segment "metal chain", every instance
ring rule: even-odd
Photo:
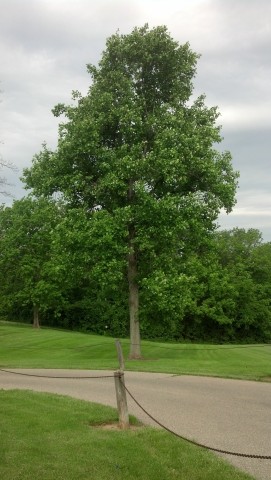
[[[175,348],[179,344],[172,344],[172,346],[167,346],[156,344],[157,345],[149,344],[136,344],[138,343],[131,344],[127,343],[123,343],[122,339],[122,344],[127,346],[131,345],[136,346],[141,346],[144,348],[153,347],[163,349],[178,351],[216,351],[220,350],[221,351],[230,349],[251,348],[261,348],[270,347],[271,344],[247,345],[234,345],[230,346],[226,345],[222,345],[218,347],[210,348]],[[65,347],[65,350],[79,350],[84,349],[101,346],[110,346],[103,343],[98,343],[96,344],[90,344],[81,346],[73,347]],[[12,346],[8,348],[15,349],[24,349],[33,348],[23,345],[19,346]]]
[[[258,459],[271,460],[271,456],[248,454],[233,452],[228,451],[207,446],[182,436],[176,432],[175,432],[164,425],[159,421],[156,419],[148,412],[146,410],[136,399],[123,383],[123,385],[128,394],[143,412],[157,424],[162,428],[172,434],[179,438],[199,447],[216,452],[234,456],[250,458]]]
[[[131,345],[137,346],[141,345],[144,349],[146,347],[150,347],[154,346],[156,348],[171,350],[176,351],[215,351],[219,350],[221,351],[230,349],[251,348],[257,348],[270,347],[271,345],[271,344],[257,345],[247,345],[231,346],[227,346],[221,345],[220,347],[212,348],[174,348],[161,345],[139,344],[133,344]],[[177,344],[172,344],[175,345]]]
[[[205,445],[187,438],[181,435],[167,427],[158,420],[151,415],[136,399],[125,385],[123,382],[123,385],[128,394],[132,399],[144,413],[158,425],[165,430],[179,438],[199,447],[216,452],[224,454],[236,456],[241,457],[259,459],[271,460],[271,456],[258,455],[252,454],[247,454],[219,449]],[[82,377],[74,376],[76,377],[57,376],[37,375],[11,371],[0,368],[0,371],[7,373],[18,375],[28,376],[29,377],[57,379],[74,379],[78,380],[85,379],[93,379],[110,378],[114,378],[114,375],[92,376],[80,376]]]
[[[114,376],[113,375],[93,376],[72,376],[74,377],[68,376],[53,376],[41,375],[29,374],[20,372],[16,372],[0,368],[0,371],[7,373],[18,375],[26,376],[31,377],[41,378],[60,379],[74,379],[78,380],[83,379],[93,379],[110,378],[114,378]]]
[[[111,347],[111,344],[99,343],[97,344],[90,344],[79,346],[81,345],[74,347],[62,347],[63,351],[64,350],[78,350],[101,346],[102,346],[106,347],[110,345]],[[21,349],[27,350],[28,349],[32,349],[36,348],[32,346],[20,345],[16,345],[14,346],[10,346],[9,349],[15,349],[15,350],[20,348]],[[60,348],[61,348],[61,347],[57,347]]]

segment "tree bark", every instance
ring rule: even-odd
[[[39,317],[39,310],[38,306],[34,305],[33,310],[33,327],[36,328],[40,328]]]
[[[139,289],[137,279],[137,258],[134,246],[135,231],[134,227],[129,227],[129,242],[130,252],[128,256],[128,273],[129,295],[129,303],[130,325],[130,350],[129,359],[137,359],[141,358],[140,332],[139,315]]]

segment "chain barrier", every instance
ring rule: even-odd
[[[67,349],[75,350],[89,348],[101,346],[107,347],[109,346],[113,348],[113,345],[110,343],[111,344],[99,343],[97,344],[89,344],[81,346],[71,347],[70,347]]]
[[[205,445],[187,438],[181,435],[167,427],[149,413],[138,401],[129,390],[123,382],[122,382],[125,389],[128,394],[140,409],[152,420],[158,425],[162,428],[175,436],[196,446],[212,451],[219,453],[241,457],[258,459],[271,460],[271,456],[258,455],[235,452],[219,449]],[[0,368],[0,371],[7,373],[24,376],[31,377],[41,378],[60,379],[71,379],[75,380],[88,379],[114,378],[114,375],[90,376],[67,376],[53,376],[41,375],[29,374],[20,372],[16,372]]]
[[[140,346],[143,348],[150,348],[172,350],[170,351],[177,352],[179,351],[188,352],[192,351],[197,352],[204,351],[208,352],[215,351],[219,351],[221,352],[225,350],[241,349],[248,348],[261,348],[270,347],[271,344],[259,345],[249,345],[231,346],[227,346],[221,345],[220,347],[210,348],[179,348],[156,345],[144,344],[130,344],[136,346]],[[96,344],[94,345],[90,345],[74,347],[65,347],[64,350],[82,350],[90,348],[94,348],[100,346],[106,346],[103,344]],[[35,349],[35,347],[19,346],[12,346],[8,348],[15,350],[22,349],[26,350],[31,349],[29,350]],[[130,343],[124,343],[125,347],[129,347]]]
[[[68,350],[77,350],[89,348],[94,347],[105,346],[103,347],[111,346],[111,344],[106,345],[105,343],[101,343],[97,344],[89,344],[81,346],[71,347],[63,347],[63,349]],[[9,349],[30,349],[34,349],[37,347],[35,346],[16,345],[14,346],[10,346]],[[62,347],[58,347],[58,349],[60,348]]]
[[[136,399],[128,389],[123,382],[122,382],[125,389],[128,394],[132,399],[144,413],[158,425],[165,430],[179,438],[188,442],[196,446],[219,453],[241,457],[258,459],[271,460],[271,456],[258,455],[250,454],[246,454],[237,452],[233,452],[212,447],[207,446],[198,442],[194,441],[183,436],[172,430],[164,425],[150,414]]]
[[[136,343],[130,344],[130,342],[124,343],[122,339],[122,344],[126,346],[131,346],[129,345],[137,346],[141,346],[144,348],[152,347],[156,348],[169,350],[176,351],[218,351],[247,348],[263,348],[270,347],[271,344],[247,345],[223,345],[223,344],[218,347],[202,348],[194,348],[184,347],[178,348],[178,344],[172,344],[172,346],[168,346],[156,344]],[[106,347],[111,346],[111,344],[106,345],[105,343],[98,343],[96,344],[89,344],[81,346],[71,347],[65,347],[64,350],[81,350],[89,348],[93,348],[101,346]],[[35,349],[35,345],[31,347],[23,345],[15,345],[8,348],[15,349]]]
[[[71,379],[75,380],[88,379],[93,379],[110,378],[114,378],[114,375],[93,376],[53,376],[41,375],[29,374],[20,372],[16,372],[0,368],[0,371],[7,373],[18,375],[20,375],[30,377],[42,378],[57,379]]]
[[[251,345],[245,345],[227,346],[221,345],[220,347],[210,348],[174,348],[161,345],[152,345],[148,344],[148,345],[144,344],[140,343],[142,344],[131,344],[134,346],[150,347],[153,346],[156,348],[158,348],[177,351],[216,351],[220,350],[221,351],[230,349],[251,348],[259,348],[270,347],[271,345],[271,344]]]

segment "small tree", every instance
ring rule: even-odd
[[[12,186],[10,185],[5,177],[1,176],[0,179],[0,195],[8,197],[10,197],[12,196],[9,190],[6,189],[6,187],[8,187]],[[0,156],[0,171],[1,171],[6,168],[10,169],[11,170],[16,171],[16,167],[13,164],[5,162]]]
[[[51,261],[51,244],[53,236],[53,230],[60,216],[60,211],[54,203],[45,199],[34,200],[30,198],[26,198],[14,202],[12,207],[1,207],[0,212],[0,298],[1,308],[4,312],[17,306],[18,308],[27,307],[33,311],[33,327],[40,327],[40,312],[57,305],[61,299],[61,292],[56,284],[57,268]]]
[[[230,211],[234,203],[237,174],[232,170],[230,153],[220,153],[213,148],[213,144],[221,141],[220,130],[216,123],[218,115],[217,109],[205,107],[204,97],[198,98],[194,103],[189,100],[193,89],[192,84],[198,56],[191,50],[188,44],[180,45],[171,38],[165,27],[149,28],[134,28],[130,35],[115,34],[107,40],[106,47],[98,66],[87,65],[93,81],[88,94],[85,98],[75,91],[73,97],[78,103],[74,106],[59,105],[53,110],[56,116],[65,114],[67,121],[60,125],[58,149],[51,153],[45,148],[34,159],[32,168],[24,171],[26,187],[34,189],[35,194],[51,194],[59,190],[71,206],[82,206],[95,216],[97,210],[111,217],[122,228],[127,266],[126,272],[129,295],[130,320],[131,358],[140,358],[139,289],[149,289],[148,272],[156,270],[165,276],[168,271],[175,272],[174,265],[180,261],[186,250],[201,242],[207,232],[211,231],[221,208]]]
[[[8,189],[7,191],[6,188],[12,186],[8,183],[6,178],[2,176],[0,176],[0,195],[8,197],[12,196]],[[6,162],[2,157],[0,153],[0,172],[4,169],[8,169],[14,171],[14,172],[18,170],[17,169],[11,162]],[[0,89],[0,94],[2,93]],[[0,144],[2,143],[0,140]]]

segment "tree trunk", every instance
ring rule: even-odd
[[[36,328],[40,328],[39,317],[39,310],[38,306],[34,305],[33,310],[33,327]]]
[[[137,280],[137,260],[133,242],[135,235],[135,230],[132,226],[129,230],[129,240],[130,252],[128,256],[128,273],[129,295],[129,303],[130,325],[130,352],[129,359],[137,359],[141,358],[140,332],[139,317],[139,290]]]

